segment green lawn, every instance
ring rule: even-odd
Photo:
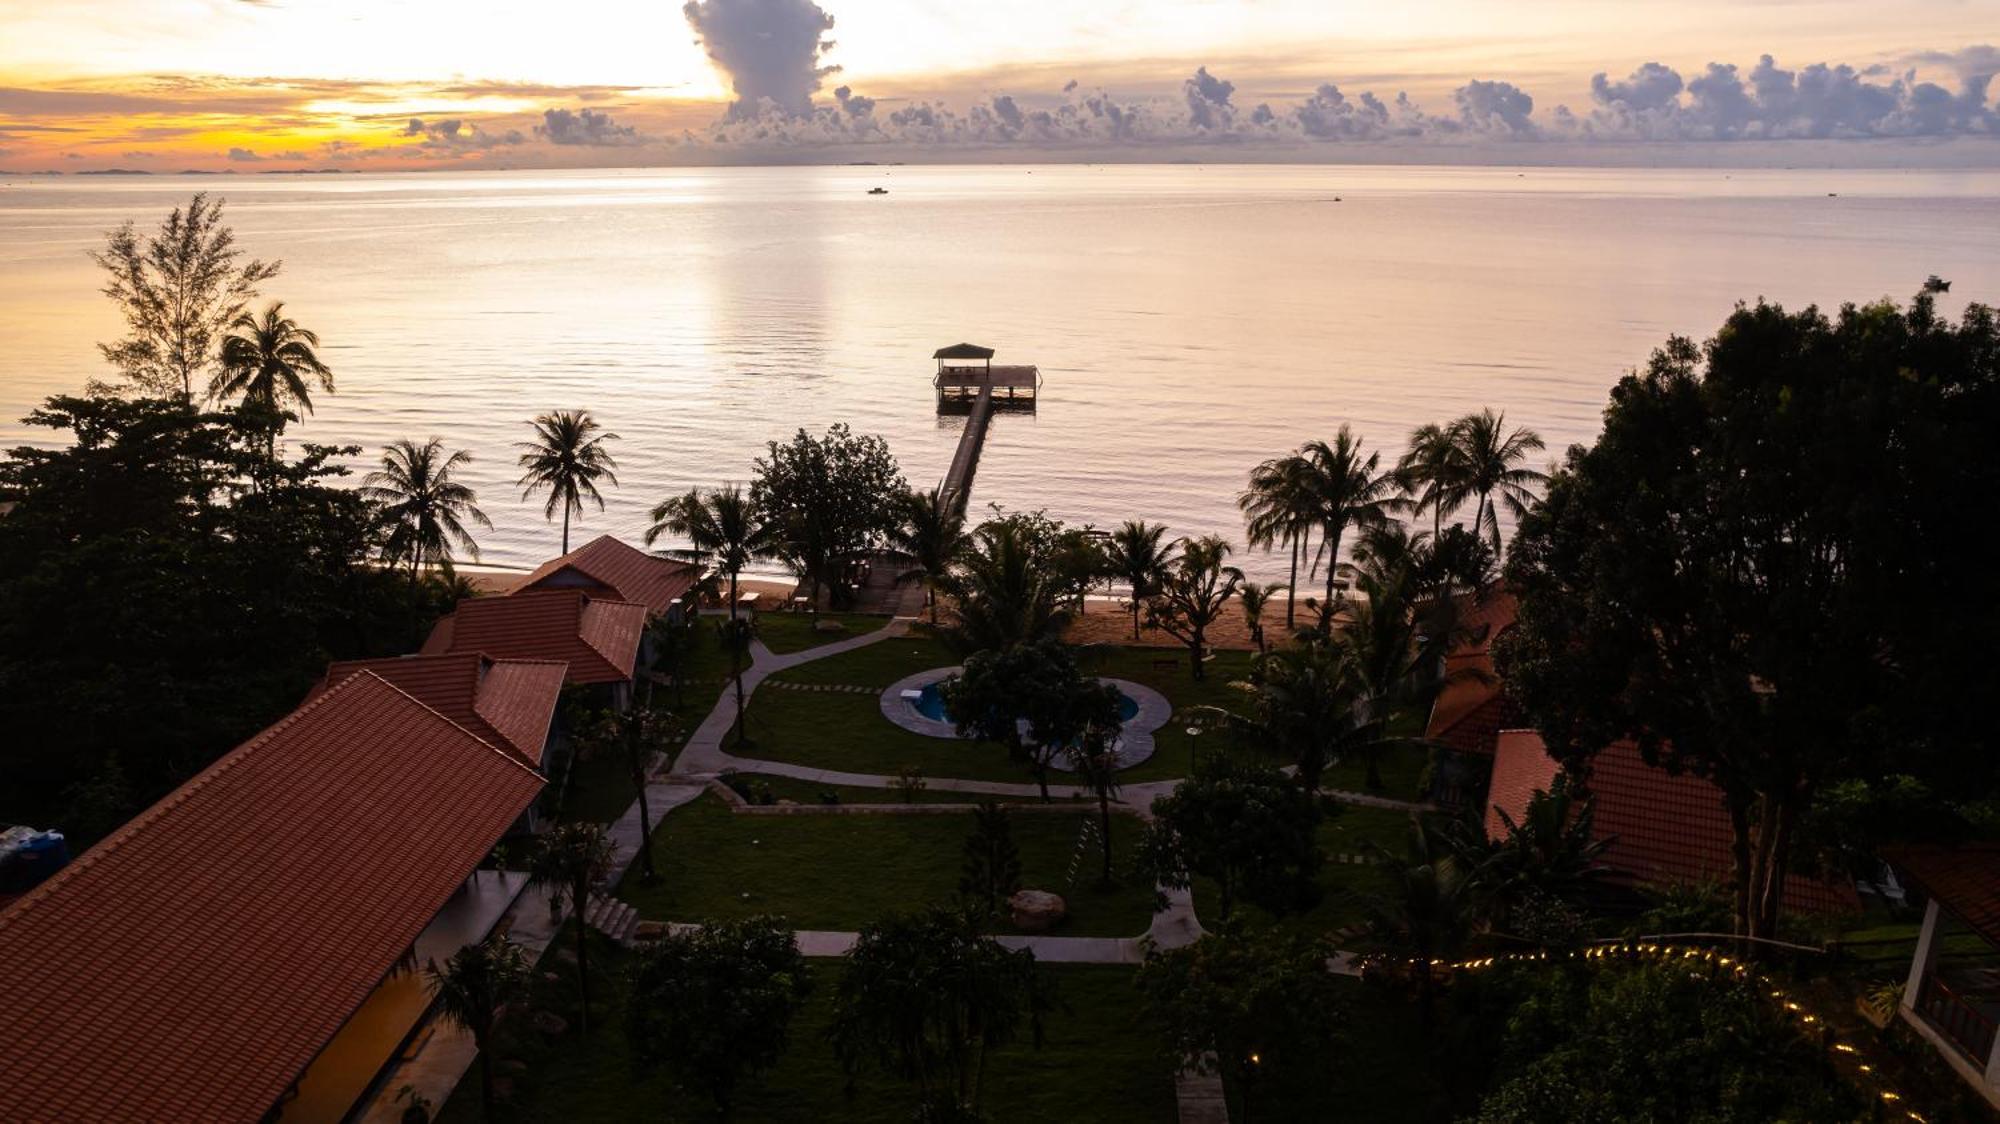
[[[933,668],[957,666],[962,659],[924,626],[914,624],[906,636],[876,642],[839,655],[812,661],[779,673],[775,678],[786,682],[866,686],[884,690],[903,677]]]
[[[963,843],[971,828],[971,814],[750,816],[732,814],[722,800],[710,795],[670,814],[653,835],[660,881],[648,888],[629,877],[620,892],[649,919],[691,921],[780,913],[799,929],[854,930],[890,911],[952,901],[956,895]],[[1081,810],[1075,814],[1023,813],[1011,816],[1012,833],[1022,859],[1023,887],[1054,890],[1067,900],[1071,913],[1058,935],[1135,937],[1145,932],[1152,914],[1153,888],[1128,882],[1109,891],[1096,888],[1097,849],[1089,844],[1075,886],[1064,884],[1083,819],[1095,817]],[[1122,867],[1142,830],[1133,816],[1113,817],[1114,859]],[[1011,931],[1003,917],[998,931]]]
[[[1366,896],[1387,889],[1387,877],[1372,864],[1340,862],[1336,856],[1364,854],[1364,842],[1373,841],[1394,851],[1400,850],[1408,825],[1408,814],[1392,810],[1358,806],[1344,806],[1339,814],[1322,822],[1316,834],[1320,848],[1328,857],[1317,879],[1323,893],[1315,906],[1307,912],[1276,918],[1254,905],[1239,901],[1232,912],[1250,926],[1278,925],[1293,930],[1322,934],[1366,921]],[[1219,895],[1213,881],[1196,878],[1194,889],[1197,916],[1211,926],[1220,920]]]
[[[766,786],[775,800],[789,799],[801,804],[821,804],[823,793],[833,793],[841,804],[926,803],[976,803],[985,798],[977,794],[927,788],[915,794],[914,800],[907,801],[894,789],[886,788],[824,784],[771,774],[745,773],[739,775],[752,783]],[[1089,802],[1090,797],[1073,797],[1068,800]]]
[[[784,654],[801,651],[867,634],[886,626],[890,618],[885,616],[853,613],[762,613],[756,617],[756,635],[773,653]],[[822,621],[835,621],[843,627],[837,631],[819,631],[815,626]]]
[[[1009,761],[1004,746],[913,733],[891,724],[882,715],[877,694],[823,693],[764,688],[752,696],[746,720],[752,742],[742,749],[729,742],[731,754],[841,771],[894,776],[907,766],[919,767],[926,777],[1031,783],[1032,777],[1025,766]],[[1066,775],[1052,769],[1051,784],[1066,783]]]
[[[1036,1051],[1028,1037],[987,1057],[980,1106],[991,1121],[1092,1124],[1172,1124],[1176,1109],[1169,1070],[1160,1060],[1158,1039],[1141,1021],[1130,967],[1050,965],[1041,969],[1053,978],[1066,1009],[1047,1019],[1044,1046]],[[634,1075],[623,1031],[622,966],[613,955],[592,961],[609,969],[593,975],[602,982],[595,1027],[587,1038],[573,1030],[554,1040],[542,1039],[519,1025],[503,1030],[499,1057],[528,1065],[496,1119],[507,1122],[710,1121],[719,1119],[705,1098],[678,1089],[667,1075]],[[837,1124],[909,1119],[916,1103],[912,1088],[871,1071],[863,1074],[851,1092],[825,1038],[841,968],[834,962],[818,961],[812,971],[815,993],[790,1026],[790,1050],[773,1070],[745,1083],[731,1119],[742,1121],[812,1121]],[[437,1118],[446,1124],[476,1124],[480,1121],[477,1077],[470,1072]],[[560,994],[545,1005],[565,1010]]]

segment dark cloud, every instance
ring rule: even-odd
[[[225,155],[230,162],[255,162],[260,161],[264,158],[252,150],[240,147],[230,147]]]
[[[617,126],[609,114],[587,108],[576,111],[563,108],[552,108],[544,111],[542,124],[535,126],[535,134],[556,145],[567,146],[621,146],[641,143],[643,139],[634,126]]]
[[[820,58],[833,44],[825,37],[834,27],[834,18],[811,0],[688,0],[682,11],[711,60],[728,76],[737,98],[728,111],[730,120],[742,121],[775,114],[792,119],[812,116],[812,94],[819,89],[823,78],[839,68],[821,65]]]
[[[1206,131],[1229,128],[1234,115],[1230,100],[1235,88],[1234,83],[1211,76],[1204,65],[1198,68],[1195,75],[1183,81],[1183,92],[1189,125],[1196,129]]]
[[[1957,92],[1918,78],[1913,70],[1891,75],[1887,81],[1872,80],[1868,69],[1821,63],[1794,71],[1781,66],[1767,54],[1746,74],[1735,65],[1712,62],[1682,88],[1680,74],[1665,65],[1649,63],[1623,82],[1610,82],[1602,73],[1592,80],[1593,110],[1575,123],[1582,135],[1615,139],[1671,140],[1760,140],[1973,135],[2000,132],[1987,100],[1997,58],[1991,48],[1979,47],[1951,54],[1926,53],[1927,63],[1952,69],[1960,80]]]
[[[525,142],[525,137],[517,128],[493,133],[461,118],[427,120],[410,117],[404,127],[397,131],[397,136],[422,138],[421,146],[429,149],[464,151],[518,145]],[[554,143],[581,143],[558,141]],[[585,110],[588,115],[595,111]]]
[[[1531,96],[1509,82],[1500,81],[1472,80],[1454,92],[1454,97],[1459,113],[1459,123],[1467,130],[1474,133],[1514,136],[1531,136],[1537,132],[1532,116],[1534,102]]]

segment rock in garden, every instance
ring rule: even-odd
[[[1013,926],[1021,931],[1033,933],[1046,932],[1066,918],[1066,904],[1061,896],[1051,892],[1032,890],[1021,890],[1008,899]]]
[[[653,942],[662,939],[668,932],[667,923],[658,921],[640,921],[633,931],[633,940],[639,942]]]

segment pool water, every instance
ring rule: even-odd
[[[940,688],[941,680],[924,685],[921,691],[921,696],[911,703],[918,713],[934,721],[943,722],[951,721],[946,714]],[[1121,722],[1128,722],[1138,715],[1139,707],[1136,701],[1119,691],[1119,714]]]

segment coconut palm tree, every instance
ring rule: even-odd
[[[434,437],[422,445],[404,439],[384,448],[380,469],[365,476],[358,492],[378,508],[378,521],[388,531],[382,548],[385,559],[395,566],[407,560],[414,585],[426,565],[450,568],[455,547],[478,559],[478,547],[465,525],[469,522],[491,530],[492,524],[477,506],[475,490],[454,480],[455,471],[471,463],[471,455],[463,450],[447,452],[440,438]]]
[[[1224,562],[1232,549],[1228,543],[1215,535],[1181,541],[1178,558],[1162,572],[1158,592],[1147,604],[1147,622],[1181,640],[1190,649],[1192,678],[1197,681],[1205,680],[1206,631],[1220,616],[1226,604],[1245,580],[1241,570]]]
[[[518,464],[525,471],[518,482],[523,488],[523,500],[543,489],[549,491],[544,516],[552,521],[559,507],[563,516],[562,554],[568,554],[571,516],[581,517],[586,496],[602,511],[606,505],[597,485],[601,479],[617,486],[616,463],[604,442],[619,439],[617,434],[604,431],[588,411],[557,411],[539,416],[531,422],[536,437],[523,445]]]
[[[1247,581],[1236,591],[1250,636],[1260,654],[1267,650],[1263,620],[1263,616],[1271,598],[1282,592],[1288,592],[1289,586],[1285,583],[1279,582],[1259,584],[1253,581]]]
[[[1295,628],[1295,593],[1300,560],[1308,554],[1317,520],[1309,483],[1312,476],[1312,464],[1303,456],[1295,454],[1262,462],[1251,473],[1249,487],[1237,501],[1246,518],[1246,535],[1249,545],[1266,549],[1283,542],[1290,551],[1290,569],[1286,587],[1286,629]]]
[[[1496,414],[1489,408],[1462,418],[1453,424],[1454,440],[1462,466],[1464,495],[1478,498],[1472,531],[1485,534],[1496,555],[1501,552],[1499,510],[1503,507],[1518,520],[1537,497],[1535,490],[1547,484],[1547,474],[1519,466],[1530,454],[1545,448],[1543,440],[1533,430],[1522,428],[1506,431],[1504,414]]]
[[[1305,482],[1311,506],[1320,533],[1319,560],[1325,564],[1325,605],[1321,615],[1322,627],[1330,627],[1336,573],[1343,537],[1349,528],[1365,528],[1385,521],[1391,512],[1407,504],[1396,493],[1395,473],[1379,471],[1379,453],[1363,453],[1361,440],[1344,424],[1331,442],[1311,441],[1299,453],[1310,463],[1310,473]]]
[[[981,524],[961,564],[956,583],[959,598],[956,624],[946,632],[946,638],[962,652],[1003,649],[1056,634],[1067,617],[1056,582],[1043,564],[1028,524],[1020,517],[1003,517]]]
[[[748,650],[747,626],[738,619],[738,589],[741,572],[754,560],[774,556],[781,546],[776,525],[764,519],[758,507],[743,490],[733,484],[704,493],[697,488],[656,505],[651,514],[653,521],[643,539],[649,547],[665,534],[681,536],[691,544],[686,550],[668,551],[702,562],[709,561],[727,577],[727,623],[722,641],[730,653],[737,712],[736,736],[739,747],[748,736],[744,720],[745,696],[742,680],[744,655]]]
[[[529,867],[530,885],[550,891],[552,907],[566,897],[575,927],[581,1001],[580,1026],[586,1033],[589,1029],[588,904],[591,892],[611,875],[614,859],[613,846],[603,826],[592,822],[563,824],[542,835]]]
[[[521,948],[495,935],[482,942],[464,946],[440,969],[434,961],[428,967],[429,988],[444,1018],[472,1035],[480,1061],[482,1119],[491,1120],[495,1111],[491,1036],[503,1009],[526,994],[530,968]]]
[[[239,397],[244,404],[279,413],[293,403],[308,414],[312,412],[309,383],[316,381],[322,390],[333,391],[333,371],[317,356],[318,336],[283,315],[283,302],[272,302],[260,317],[244,310],[231,321],[220,349],[221,368],[210,384],[209,395],[216,402]]]
[[[1396,465],[1397,484],[1411,500],[1413,513],[1430,512],[1433,518],[1432,539],[1442,533],[1442,521],[1459,508],[1467,497],[1465,463],[1455,423],[1451,425],[1426,424],[1412,431],[1406,452]]]
[[[1143,603],[1156,592],[1160,574],[1173,560],[1173,545],[1164,540],[1168,530],[1165,525],[1126,520],[1110,537],[1107,547],[1107,567],[1130,585],[1133,639],[1140,639],[1140,616]]]
[[[964,515],[956,503],[943,495],[941,487],[928,492],[911,490],[905,499],[902,521],[890,537],[891,544],[905,556],[909,565],[897,578],[898,584],[920,583],[924,586],[931,625],[937,625],[940,595],[951,588],[954,569],[970,547],[971,537],[966,533]]]
[[[1446,825],[1414,816],[1402,852],[1392,852],[1372,842],[1363,842],[1364,850],[1385,875],[1386,891],[1372,897],[1369,904],[1370,925],[1375,938],[1407,955],[1418,994],[1420,1024],[1427,1034],[1431,1026],[1435,984],[1431,966],[1435,961],[1455,958],[1483,921],[1490,901],[1490,866],[1471,848],[1459,846]]]

